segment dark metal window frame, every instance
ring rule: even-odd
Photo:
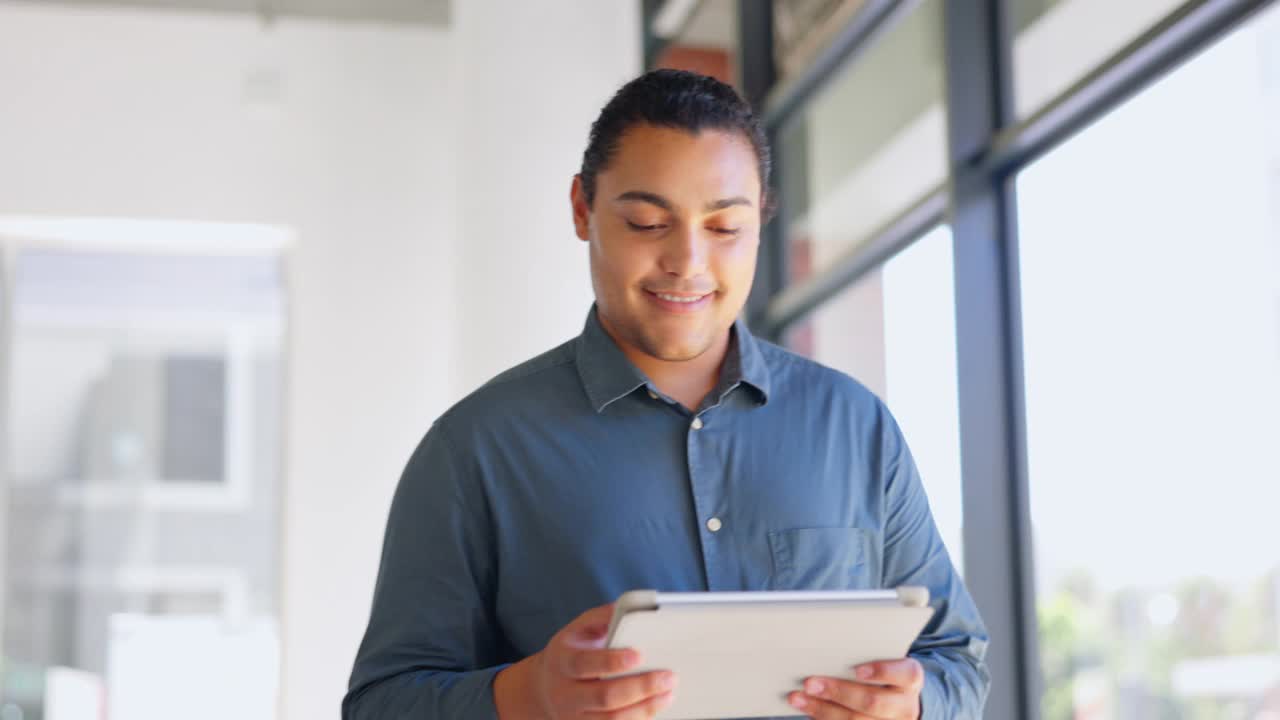
[[[1040,679],[1027,463],[1015,179],[1019,171],[1270,5],[1273,0],[1190,0],[1106,60],[1040,110],[1020,122],[1014,116],[1011,78],[1013,30],[1006,0],[944,0],[949,180],[926,194],[818,274],[797,285],[787,285],[785,230],[787,197],[779,197],[779,215],[762,236],[761,265],[748,311],[752,326],[762,335],[777,340],[787,329],[941,223],[950,224],[953,240],[966,580],[982,611],[993,639],[988,656],[994,680],[985,716],[1002,720],[1037,720],[1040,716]],[[920,0],[870,0],[803,73],[778,85],[771,62],[758,60],[772,51],[771,2],[739,0],[742,84],[760,111],[773,139],[813,101],[831,81]],[[657,54],[648,24],[660,1],[644,0],[646,68]],[[782,149],[774,142],[775,169]]]

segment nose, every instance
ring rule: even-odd
[[[660,268],[670,276],[681,278],[693,278],[706,273],[709,245],[709,240],[701,229],[691,224],[684,223],[668,235],[664,242],[660,259]]]

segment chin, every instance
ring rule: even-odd
[[[658,359],[668,362],[680,362],[689,361],[694,359],[701,355],[703,351],[691,350],[676,351],[661,353],[657,355]]]
[[[659,359],[670,362],[687,361],[698,357],[708,349],[709,344],[704,342],[700,343],[692,339],[684,340],[677,340],[657,341],[649,343],[649,354]]]

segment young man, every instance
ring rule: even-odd
[[[587,246],[596,301],[580,336],[499,376],[448,411],[434,424],[409,462],[393,500],[370,621],[343,705],[344,718],[497,719],[648,718],[671,702],[677,679],[662,671],[619,679],[602,679],[639,663],[633,651],[602,649],[610,602],[626,590],[697,591],[837,589],[927,585],[936,614],[905,660],[870,663],[841,678],[810,678],[788,696],[798,713],[818,718],[933,719],[980,717],[987,686],[984,626],[936,531],[913,460],[894,420],[875,396],[850,378],[754,338],[738,319],[754,275],[760,228],[766,214],[769,150],[758,122],[734,90],[708,77],[661,69],[623,86],[597,118],[570,194],[574,227]]]

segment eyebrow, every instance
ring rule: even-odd
[[[644,191],[627,191],[616,197],[614,202],[643,202],[651,204],[668,211],[673,210],[673,205],[669,200],[657,194]],[[713,201],[705,206],[705,212],[713,212],[736,206],[752,207],[754,205],[747,197],[737,196]]]

